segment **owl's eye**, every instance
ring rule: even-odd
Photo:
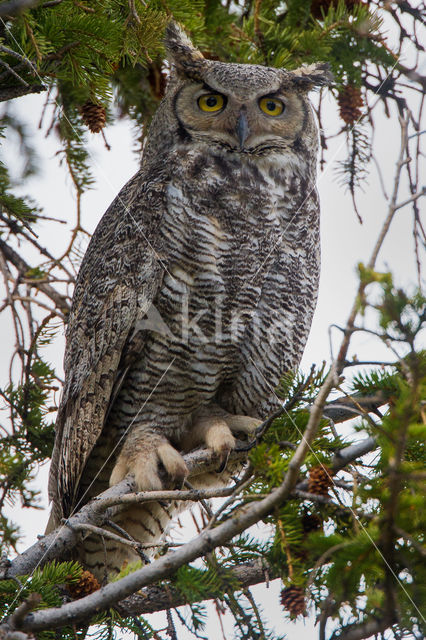
[[[220,94],[215,94],[212,93],[203,95],[198,98],[198,105],[201,110],[205,112],[216,112],[220,110],[224,107],[225,103],[224,97]]]
[[[278,99],[270,97],[264,97],[259,100],[259,106],[262,111],[266,114],[272,116],[277,116],[281,115],[284,110],[285,106],[283,102]]]

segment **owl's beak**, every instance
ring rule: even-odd
[[[250,133],[250,130],[248,124],[247,116],[245,110],[241,109],[240,113],[238,117],[236,127],[236,131],[240,145],[240,149],[243,149],[246,140]]]

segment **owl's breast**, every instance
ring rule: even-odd
[[[293,273],[299,269],[299,263],[309,261],[309,236],[316,233],[316,226],[297,210],[302,197],[306,199],[300,180],[293,172],[289,175],[282,171],[271,171],[269,166],[259,166],[253,162],[213,154],[200,157],[195,154],[176,166],[176,171],[167,188],[167,211],[161,231],[168,254],[168,269],[157,301],[160,312],[167,317],[172,333],[181,332],[182,318],[187,318],[190,324],[186,337],[194,342],[217,339],[218,329],[222,338],[218,350],[234,347],[243,339],[245,329],[261,301],[265,305],[271,288],[264,285],[273,272],[286,271],[280,261],[290,261]],[[270,298],[277,313],[277,302],[276,293]],[[278,289],[284,283],[277,280]]]
[[[250,368],[254,359],[258,365],[266,364],[265,373],[273,384],[282,372],[298,363],[315,302],[318,268],[318,212],[315,198],[310,196],[298,176],[230,158],[221,163],[217,157],[201,158],[194,156],[175,164],[166,192],[166,208],[158,231],[165,267],[161,284],[153,302],[155,327],[143,334],[143,346],[128,376],[128,387],[136,390],[138,399],[143,399],[143,414],[147,420],[162,415],[162,422],[174,425],[201,405],[210,402],[223,388],[249,377],[250,398],[242,398],[242,392],[233,390],[223,403],[236,412],[248,412],[270,395],[270,388]],[[115,403],[128,415],[134,415],[134,399],[122,393]]]

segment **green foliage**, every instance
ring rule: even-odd
[[[82,572],[81,567],[77,562],[68,562],[53,562],[42,568],[35,569],[31,576],[22,576],[17,580],[1,580],[0,585],[0,614],[1,618],[8,616],[23,602],[27,599],[32,592],[41,595],[41,600],[36,609],[41,609],[61,606],[66,595],[66,585],[77,582]],[[38,640],[54,640],[57,635],[54,629],[37,633]],[[75,640],[74,629],[65,627],[61,631],[63,640]]]
[[[56,377],[51,367],[41,358],[34,348],[27,354],[24,380],[17,385],[11,384],[0,392],[10,411],[11,434],[3,425],[2,429],[5,434],[2,438],[2,445],[0,449],[0,477],[2,490],[0,496],[0,514],[6,504],[14,504],[19,497],[23,507],[37,507],[39,492],[31,488],[29,484],[34,477],[39,464],[43,463],[51,454],[54,436],[53,424],[49,419],[49,413],[57,408],[47,406],[53,391],[59,389],[55,386]],[[3,552],[10,546],[16,547],[18,529],[4,519],[4,525],[1,530],[0,539]],[[52,336],[45,332],[40,342],[49,343]]]
[[[359,393],[365,396],[372,395],[379,390],[384,393],[385,397],[389,397],[398,391],[398,379],[397,374],[388,368],[386,369],[374,369],[367,371],[361,371],[353,376],[351,380],[351,385],[354,392]]]
[[[0,216],[4,216],[8,219],[17,219],[26,223],[35,221],[38,209],[31,199],[19,197],[13,194],[12,189],[18,180],[12,180],[10,173],[4,163],[0,160]],[[19,179],[23,179],[35,172],[35,168],[34,151],[28,142],[28,138],[24,127],[18,119],[10,117],[5,117],[0,130],[0,142],[5,136],[5,132],[7,127],[19,136],[22,156],[25,160]]]
[[[216,567],[210,567],[207,569],[200,569],[189,565],[179,568],[175,575],[174,585],[184,596],[188,601],[197,600],[202,600],[205,593],[211,593],[210,597],[219,597],[223,594],[224,585],[229,585],[230,588],[235,588],[239,585],[224,569],[219,573]]]
[[[148,640],[151,638],[157,638],[159,637],[154,628],[143,617],[121,618],[115,611],[111,610],[109,619],[98,621],[102,623],[95,631],[89,632],[88,637],[92,640],[110,640],[111,637],[115,637],[119,640],[119,632],[130,632],[134,634],[134,638],[142,640]],[[118,632],[114,632],[114,628],[119,630]]]

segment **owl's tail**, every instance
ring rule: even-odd
[[[172,522],[180,513],[194,506],[193,502],[172,500],[168,501],[139,503],[116,511],[112,516],[113,522],[104,528],[113,536],[107,537],[91,534],[85,537],[78,549],[78,558],[83,565],[95,575],[99,582],[104,583],[124,569],[137,563],[145,564],[156,554],[164,543]],[[192,486],[197,489],[227,486],[231,481],[231,477],[242,470],[245,464],[239,460],[227,465],[223,473],[207,472],[190,478]]]
[[[104,536],[91,534],[85,537],[78,549],[79,560],[103,584],[124,569],[137,563],[146,564],[163,543],[171,522],[189,504],[173,502],[169,503],[157,502],[148,502],[144,504],[138,504],[129,506],[112,516],[113,520],[104,528],[108,533]]]

